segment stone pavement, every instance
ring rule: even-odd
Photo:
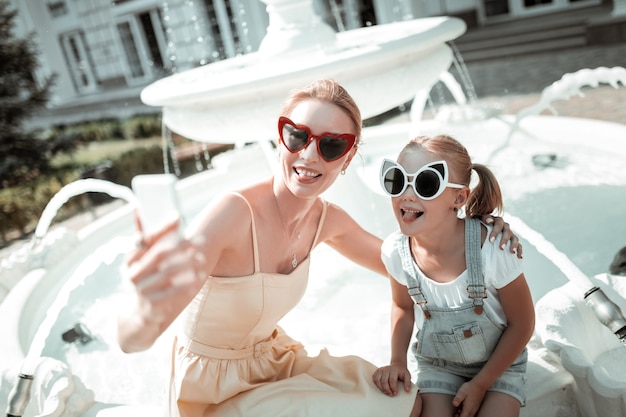
[[[626,67],[626,44],[581,47],[546,53],[542,53],[466,63],[466,64],[480,103],[499,104],[504,114],[514,114],[519,110],[537,102],[543,89],[559,79],[565,74],[588,68],[593,69],[599,67]],[[555,101],[553,106],[561,116],[583,117],[604,120],[626,124],[626,87],[622,86],[616,89],[605,83],[596,88],[582,88],[584,97],[574,97],[566,101]]]
[[[583,96],[575,96],[567,100],[554,101],[552,105],[558,116],[587,118],[626,124],[626,86],[614,88],[605,84],[596,88],[581,88]],[[498,107],[503,114],[515,114],[520,110],[536,103],[541,96],[537,92],[527,94],[508,94],[501,96],[492,96],[478,99],[478,103],[491,107]],[[551,115],[551,111],[545,111],[540,114]],[[626,138],[624,138],[624,146],[626,146]]]

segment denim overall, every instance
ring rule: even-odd
[[[428,306],[428,302],[423,294],[411,253],[408,239],[401,239],[400,252],[403,268],[407,273],[408,292],[415,303],[419,305],[424,315],[423,327],[417,332],[417,342],[412,349],[419,363],[425,361],[429,364],[442,367],[460,376],[470,379],[481,369],[495,348],[505,327],[493,319],[483,307],[483,299],[487,298],[487,294],[482,271],[481,248],[481,225],[478,219],[465,218],[465,231],[466,263],[468,274],[468,302],[458,307],[444,307]],[[526,348],[515,361],[510,369],[517,373],[524,373],[526,368],[527,355]],[[523,387],[513,390],[515,395],[524,405]]]

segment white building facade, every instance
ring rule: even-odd
[[[47,113],[33,123],[40,126],[107,117],[127,117],[140,112],[159,112],[142,105],[138,99],[141,89],[160,78],[198,66],[256,51],[266,31],[268,16],[265,3],[258,0],[9,0],[18,12],[16,34],[19,38],[34,31],[42,68],[34,75],[39,81],[55,73],[57,77]],[[441,15],[456,15],[479,25],[567,8],[601,4],[600,0],[312,0],[314,9],[323,19],[337,30],[347,30],[363,26],[421,17]]]

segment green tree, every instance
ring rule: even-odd
[[[55,146],[52,141],[38,139],[35,134],[24,129],[24,122],[47,103],[50,89],[54,81],[54,76],[50,77],[40,86],[32,76],[39,65],[36,48],[32,34],[24,39],[17,38],[14,33],[16,11],[11,8],[8,0],[0,0],[0,188],[4,188],[37,176],[49,169],[49,159],[54,151]]]

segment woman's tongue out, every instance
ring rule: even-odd
[[[321,176],[321,173],[318,172],[310,169],[306,169],[301,167],[297,167],[293,169],[297,175],[300,181],[304,182],[308,182],[313,181],[317,178]]]

